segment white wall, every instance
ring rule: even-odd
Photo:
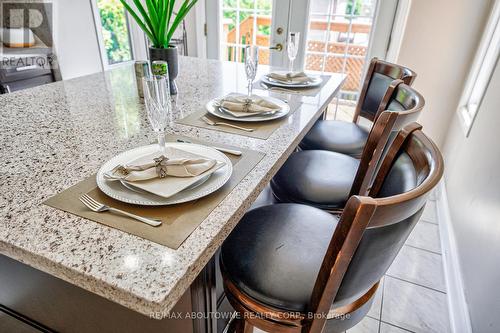
[[[446,171],[445,176],[452,226],[456,240],[467,302],[471,318],[473,332],[489,333],[500,332],[500,292],[497,285],[500,280],[500,179],[497,172],[500,167],[500,147],[498,142],[500,123],[500,63],[498,63],[478,112],[470,133],[466,139],[458,119],[458,115],[454,113],[444,149]]]
[[[413,0],[398,61],[416,71],[418,76],[414,86],[422,93],[426,101],[426,106],[419,120],[428,134],[442,147],[445,161],[445,180],[451,217],[451,228],[455,236],[467,303],[474,332],[500,332],[500,299],[497,285],[500,278],[499,258],[500,246],[500,180],[497,170],[500,166],[500,151],[498,144],[498,130],[500,123],[500,69],[498,65],[475,121],[470,136],[466,139],[457,117],[456,108],[493,2],[492,0]]]
[[[200,6],[200,0],[192,9],[187,15],[185,19],[186,23],[187,42],[188,48],[188,55],[194,57],[198,56],[198,48],[196,36],[196,30],[199,28],[198,25],[202,25],[205,23],[201,20],[197,21],[196,12],[196,8],[194,7]],[[179,30],[182,29],[180,25]]]
[[[438,145],[442,146],[448,127],[456,108],[470,66],[492,1],[488,0],[413,0],[401,48],[397,62],[408,66],[418,73],[414,87],[423,94],[426,101],[426,106],[419,120],[428,134],[433,138]]]
[[[55,0],[54,31],[55,45],[62,77],[64,80],[97,72],[102,71],[102,66],[91,6],[89,0]]]

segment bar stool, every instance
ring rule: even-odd
[[[353,157],[335,152],[320,150],[307,150],[293,153],[271,181],[271,190],[277,202],[287,202],[307,204],[322,209],[334,212],[341,210],[351,195],[364,194],[369,189],[374,174],[386,147],[393,139],[397,132],[407,124],[416,121],[424,106],[424,99],[418,92],[399,80],[395,80],[391,85],[387,92],[388,97],[384,97],[385,102],[380,105],[385,111],[381,112],[370,132],[360,161]]]
[[[354,115],[353,122],[349,122],[336,120],[319,120],[313,127],[299,144],[299,148],[303,150],[327,150],[342,153],[356,158],[360,158],[365,144],[368,138],[369,130],[365,127],[358,124],[359,118],[362,117],[374,123],[384,109],[380,109],[379,105],[385,102],[383,99],[388,88],[393,80],[401,79],[406,85],[411,85],[416,77],[416,73],[406,67],[373,58],[370,62]]]
[[[280,204],[264,206],[250,211],[246,214],[223,244],[220,260],[226,296],[239,315],[230,328],[238,332],[252,332],[253,326],[268,332],[342,332],[356,325],[369,311],[380,280],[388,269],[423,212],[427,197],[443,175],[442,157],[436,146],[415,125],[400,132],[383,161],[369,196],[354,196],[350,198],[340,218],[313,207],[299,204]]]

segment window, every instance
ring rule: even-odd
[[[496,0],[493,6],[492,12],[484,31],[484,34],[482,39],[472,67],[459,103],[458,111],[466,136],[468,136],[474,120],[481,103],[484,94],[486,90],[498,59],[500,48],[500,0]]]
[[[129,61],[133,59],[130,34],[129,33],[129,26],[128,17],[125,9],[119,0],[95,0],[95,14],[98,36],[102,54],[103,62],[105,68],[112,65]]]

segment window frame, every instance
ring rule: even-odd
[[[132,21],[130,16],[128,12],[124,7],[128,35],[130,46],[131,60],[110,64],[108,59],[103,37],[101,19],[98,6],[97,5],[97,0],[90,0],[91,5],[93,13],[95,29],[100,52],[101,62],[103,70],[109,70],[113,68],[129,64],[136,61],[135,60],[137,57],[137,53],[136,43],[134,42],[136,35],[135,30],[131,23]]]
[[[484,30],[478,50],[476,54],[463,91],[458,106],[457,112],[466,137],[470,136],[469,135],[486,91],[499,58],[500,50],[500,0],[495,0],[491,13]]]

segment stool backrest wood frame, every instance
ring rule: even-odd
[[[382,226],[397,223],[410,217],[418,211],[423,208],[431,190],[436,186],[443,174],[443,159],[436,145],[422,132],[420,124],[412,123],[399,132],[384,159],[370,191],[370,195],[375,195],[381,188],[396,158],[401,152],[405,152],[411,158],[419,181],[417,186],[408,192],[384,198],[377,198],[365,196],[351,196],[343,212],[338,225],[332,237],[317,278],[310,304],[310,313],[314,313],[313,319],[302,327],[302,332],[321,332],[326,322],[327,315],[341,285],[344,276],[367,227]]]
[[[377,111],[378,117],[370,132],[362,154],[359,166],[349,195],[366,195],[369,190],[380,163],[384,156],[392,134],[400,130],[406,125],[416,121],[424,107],[425,103],[424,98],[415,90],[408,85],[404,84],[402,80],[394,80],[387,90],[384,100]],[[390,111],[386,110],[391,101],[396,101],[406,109],[405,111]]]
[[[364,104],[372,79],[376,73],[392,78],[394,80],[401,80],[406,84],[411,86],[417,75],[415,72],[408,68],[400,65],[380,60],[377,58],[372,58],[368,67],[358,101],[354,113],[353,122],[358,122],[360,116],[374,122],[375,122],[379,113],[374,114],[363,112],[362,108]],[[384,100],[381,101],[383,104]]]

